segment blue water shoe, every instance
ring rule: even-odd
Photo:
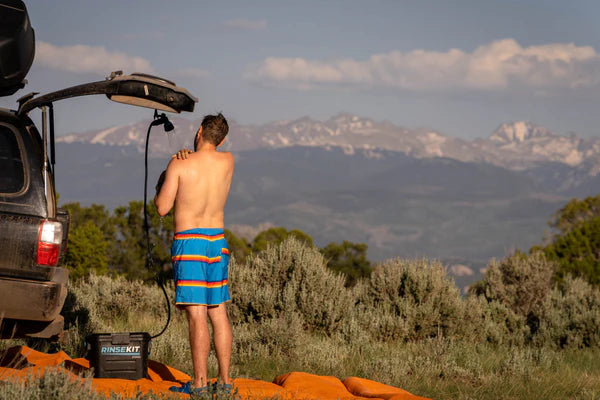
[[[181,386],[173,386],[168,389],[174,392],[180,393],[187,394],[195,398],[204,399],[212,399],[212,393],[213,391],[212,386],[209,385],[199,388],[192,387],[192,381],[190,381]]]

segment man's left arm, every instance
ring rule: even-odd
[[[162,216],[166,215],[172,208],[174,204],[177,192],[179,177],[177,171],[177,159],[170,161],[166,171],[162,173],[156,186],[157,193],[154,199],[154,202],[157,208],[158,214]]]

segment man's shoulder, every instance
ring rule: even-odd
[[[218,153],[217,151],[217,155],[223,159],[228,161],[233,162],[234,158],[233,153],[230,152],[220,151]]]
[[[183,165],[184,164],[186,160],[174,158],[172,158],[169,162],[167,166],[167,168],[172,169],[176,169]]]
[[[172,158],[169,162],[167,169],[171,174],[176,173],[174,174],[179,174],[180,172],[181,171],[185,169],[186,162],[190,160]]]

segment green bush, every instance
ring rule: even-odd
[[[546,258],[542,252],[534,252],[528,255],[518,252],[499,261],[492,260],[482,281],[470,288],[470,295],[480,297],[486,300],[488,304],[482,306],[486,336],[489,341],[499,343],[521,344],[531,341],[540,325],[539,314],[544,303],[552,290],[552,283],[556,268],[556,264]],[[542,341],[537,340],[538,344],[546,344]]]
[[[425,260],[407,260],[397,259],[388,261],[376,267],[360,296],[361,315],[367,323],[366,327],[378,340],[392,340],[401,339],[410,340],[441,336],[452,336],[462,331],[464,307],[459,290],[447,275],[439,262]]]
[[[61,368],[47,368],[42,375],[33,375],[24,379],[11,379],[0,382],[0,399],[20,399],[37,400],[60,399],[89,400],[105,400],[106,396],[99,394],[92,388],[91,379],[78,380],[74,378],[73,374]]]
[[[145,394],[140,391],[135,394],[128,396],[118,393],[112,393],[108,396],[103,393],[98,392],[92,388],[92,380],[90,375],[83,376],[83,379],[76,379],[77,376],[61,367],[51,367],[44,369],[44,374],[33,374],[23,379],[9,379],[0,381],[0,399],[55,400],[124,400],[128,399],[143,400],[156,400],[165,399],[164,395],[151,392]]]
[[[481,283],[473,288],[472,293],[484,296],[489,302],[496,301],[513,310],[516,314],[527,317],[542,304],[552,288],[552,278],[556,267],[554,263],[546,259],[542,252],[538,252],[528,255],[518,252],[498,262],[492,260]]]
[[[495,300],[489,302],[482,296],[469,296],[465,301],[465,311],[463,325],[466,328],[460,333],[460,338],[475,342],[484,342],[497,345],[520,346],[524,344],[529,332],[529,328],[526,324],[526,319],[516,313],[511,309],[502,303]]]
[[[261,322],[245,322],[234,325],[234,336],[233,349],[234,359],[239,363],[246,363],[254,359],[267,358],[265,359],[274,358],[278,359],[287,358],[293,358],[298,356],[297,349],[300,342],[306,338],[306,334],[303,329],[301,318],[295,312],[278,318],[268,319]]]
[[[68,304],[71,312],[76,313],[83,310],[87,310],[89,315],[88,322],[94,330],[105,330],[110,329],[106,322],[112,323],[116,320],[126,319],[133,315],[142,314],[148,314],[154,316],[159,316],[165,312],[165,300],[160,290],[155,286],[150,286],[139,280],[127,280],[121,276],[114,277],[91,275],[83,282],[78,282],[68,287],[71,295],[75,300]]]
[[[318,249],[305,245],[291,235],[278,246],[269,245],[266,250],[247,258],[245,263],[239,264],[235,261],[230,264],[230,276],[232,299],[231,314],[235,322],[263,321],[291,314],[298,314],[303,322],[304,328],[330,334],[336,331],[343,324],[354,304],[352,292],[344,287],[345,278],[326,268],[326,263]]]
[[[539,328],[534,339],[537,343],[548,344],[558,347],[600,347],[600,291],[581,278],[567,277],[564,281],[562,288],[555,288],[545,300],[537,316],[539,323]]]

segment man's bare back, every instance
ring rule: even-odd
[[[201,141],[196,152],[189,154],[186,159],[172,159],[167,168],[164,182],[155,200],[160,215],[166,215],[174,205],[175,209],[174,216],[174,231],[178,232],[194,228],[224,228],[224,209],[230,187],[234,169],[234,162],[233,155],[228,152],[218,152],[215,145]]]

